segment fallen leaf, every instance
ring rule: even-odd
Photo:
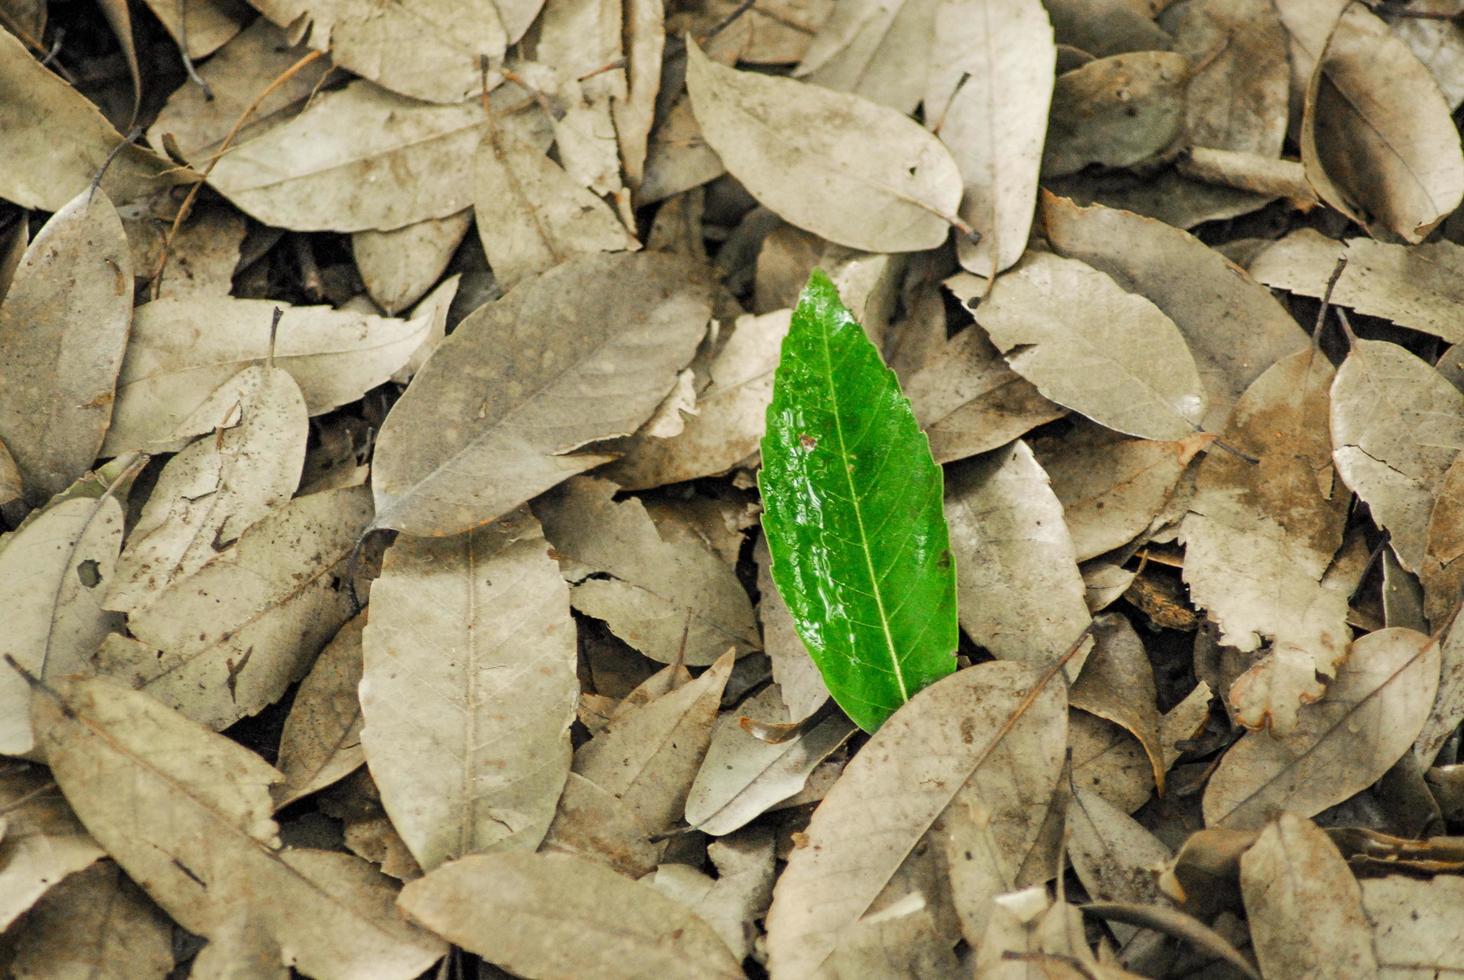
[[[1330,422],[1334,460],[1343,480],[1368,505],[1374,520],[1388,532],[1390,543],[1402,566],[1416,572],[1426,560],[1428,525],[1438,487],[1464,444],[1464,396],[1432,367],[1397,344],[1357,339],[1332,384]]]
[[[631,881],[597,863],[568,855],[501,852],[493,855],[475,855],[452,862],[405,886],[397,903],[411,918],[486,960],[519,974],[632,978],[650,974],[694,978],[739,978],[743,970],[713,929],[679,903],[648,885]]]
[[[198,571],[260,519],[287,503],[300,482],[308,434],[306,406],[296,381],[281,368],[258,365],[245,369],[214,392],[180,427],[189,432],[212,422],[216,434],[202,436],[166,463],[133,528],[106,595],[107,608],[127,612],[146,604],[166,588]]]
[[[45,769],[12,759],[0,762],[0,805],[5,823],[0,839],[0,928],[7,929],[55,886],[104,857],[104,852],[83,828]]]
[[[186,6],[173,4],[166,0],[145,0],[148,7],[181,49],[186,45],[186,55],[193,59],[207,58],[240,32],[248,24],[254,9],[240,0],[191,0]]]
[[[595,440],[630,434],[650,416],[700,342],[711,316],[711,289],[701,266],[659,253],[586,255],[527,280],[463,321],[416,376],[387,419],[378,442],[373,475],[378,525],[416,534],[447,535],[490,521],[574,474],[606,461],[602,454],[573,451]]]
[[[1258,827],[1283,810],[1309,817],[1375,783],[1413,743],[1424,724],[1438,686],[1440,655],[1438,642],[1408,629],[1390,628],[1366,634],[1353,642],[1351,652],[1320,702],[1301,708],[1295,730],[1283,737],[1264,731],[1247,734],[1225,754],[1205,790],[1203,805],[1206,825],[1236,828]]]
[[[930,64],[939,0],[900,0],[890,4],[875,0],[853,0],[836,4],[810,41],[794,74],[826,89],[855,94],[907,114],[921,101]]]
[[[362,745],[388,815],[419,863],[426,871],[462,855],[493,849],[536,849],[548,828],[570,767],[570,728],[577,694],[575,628],[570,615],[568,592],[533,516],[520,509],[485,527],[451,538],[399,538],[387,552],[382,573],[372,586],[371,620],[364,633],[364,671],[361,683]],[[434,597],[424,609],[422,596]]]
[[[349,775],[366,761],[359,734],[363,723],[358,690],[363,669],[362,634],[366,618],[363,612],[345,624],[321,652],[299,687],[282,728],[276,764],[285,780],[271,787],[276,811]]]
[[[1153,929],[1188,943],[1208,959],[1222,960],[1237,973],[1252,980],[1262,980],[1245,957],[1220,933],[1181,911],[1163,905],[1139,905],[1117,902],[1091,902],[1081,907],[1085,913],[1108,920]]]
[[[101,190],[81,194],[56,211],[27,248],[0,307],[0,436],[20,470],[28,502],[37,506],[82,475],[96,457],[108,425],[132,312],[132,270],[126,238],[115,208]]]
[[[1094,57],[1103,57],[1133,51],[1167,50],[1171,45],[1171,38],[1153,20],[1157,5],[1143,0],[1050,0],[1046,5],[1054,24],[1058,43]]]
[[[1086,940],[1081,914],[1077,908],[1061,900],[1053,900],[1045,886],[1034,886],[995,898],[991,919],[977,949],[975,974],[983,980],[1022,980],[1031,974],[1031,960],[1043,963],[1042,973],[1056,980],[1075,980],[1091,976],[1099,965]]]
[[[1445,743],[1464,721],[1464,627],[1459,626],[1458,617],[1440,639],[1441,672],[1438,692],[1415,746],[1415,753],[1423,765],[1433,765]]]
[[[933,136],[896,111],[860,98],[787,79],[727,69],[710,61],[695,44],[688,45],[688,90],[706,141],[755,198],[789,222],[839,244],[872,252],[904,252],[934,247],[943,241],[960,200],[961,177],[949,154]]]
[[[1034,668],[1011,662],[991,662],[968,668],[925,689],[883,726],[857,754],[811,818],[804,845],[795,849],[777,884],[767,921],[770,970],[781,978],[815,975],[841,944],[841,935],[869,911],[913,849],[954,801],[987,810],[994,825],[1017,837],[1027,835],[1028,807],[1009,792],[1010,781],[1040,781],[1039,770],[1057,776],[1064,740],[1053,740],[1053,732],[1063,730],[1066,712],[1060,684],[1033,690],[1040,677]],[[954,717],[959,717],[960,739],[946,737]]]
[[[765,537],[759,536],[754,546],[753,557],[757,567],[757,585],[759,596],[757,614],[762,629],[763,647],[771,662],[771,671],[790,721],[800,721],[809,717],[829,699],[828,690],[818,669],[798,634],[786,604],[774,585],[771,576],[771,560]]]
[[[570,771],[553,820],[543,841],[542,851],[567,853],[603,862],[629,878],[638,879],[654,871],[666,846],[663,841],[652,841],[650,832],[627,803],[583,776]]]
[[[417,301],[440,280],[452,257],[466,235],[473,218],[471,210],[465,210],[454,215],[429,219],[386,232],[362,231],[352,235],[352,254],[364,284],[372,299],[389,314],[396,314]]]
[[[615,484],[592,477],[573,478],[535,502],[535,511],[557,553],[589,568],[592,577],[578,576],[571,596],[576,609],[607,622],[618,637],[661,663],[683,662],[697,667],[709,664],[731,645],[743,653],[760,646],[750,601],[733,571],[702,542],[666,540],[638,500],[614,502]]]
[[[1074,869],[1085,890],[1096,900],[1143,904],[1161,904],[1163,900],[1158,884],[1158,872],[1169,862],[1171,850],[1140,823],[1102,796],[1084,789],[1077,789],[1067,810],[1068,854]],[[1110,925],[1119,941],[1126,944],[1138,930],[1134,927],[1119,923]]]
[[[1156,689],[1151,663],[1140,638],[1126,618],[1110,612],[1093,620],[1094,647],[1084,662],[1083,672],[1070,688],[1069,699],[1073,706],[1120,725],[1141,743],[1152,764],[1156,787],[1163,793],[1168,762],[1164,757]]]
[[[1269,824],[1240,861],[1240,879],[1256,957],[1265,976],[1301,976],[1319,972],[1340,978],[1372,978],[1380,974],[1359,884],[1331,839],[1310,820],[1283,813],[1275,823]]]
[[[1360,881],[1363,908],[1372,927],[1372,939],[1380,976],[1407,976],[1425,972],[1444,975],[1464,969],[1464,955],[1455,939],[1462,927],[1460,910],[1464,908],[1464,880],[1447,875],[1423,881],[1403,874]]]
[[[766,913],[771,897],[775,860],[773,835],[767,831],[755,829],[711,843],[706,852],[719,873],[715,880],[686,864],[663,864],[648,880],[654,887],[678,901],[713,928],[739,962],[746,959],[753,952],[753,938],[760,933],[754,922]]]
[[[1015,268],[997,280],[976,311],[976,318],[1016,372],[1034,383],[1044,396],[1117,431],[1149,439],[1176,440],[1192,435],[1204,419],[1205,399],[1192,355],[1173,321],[1145,297],[1125,291],[1107,275],[1080,261],[1045,253],[1030,253]],[[1076,309],[1068,297],[1084,297]]]
[[[1228,694],[1237,722],[1250,728],[1269,727],[1284,735],[1295,726],[1297,706],[1317,700],[1347,653],[1352,634],[1347,625],[1348,594],[1322,581],[1342,541],[1350,498],[1336,482],[1331,466],[1331,445],[1326,428],[1333,371],[1323,352],[1308,349],[1288,356],[1268,369],[1239,400],[1223,438],[1235,452],[1212,449],[1199,465],[1195,492],[1180,532],[1186,547],[1183,574],[1192,598],[1221,629],[1221,643],[1249,653],[1269,644],[1268,654],[1232,685]]]
[[[1041,169],[1044,179],[1073,174],[1087,166],[1128,167],[1156,156],[1181,138],[1185,109],[1185,94],[1190,78],[1190,61],[1182,55],[1166,51],[1141,51],[1101,58],[1059,76],[1055,84]]]
[[[1081,637],[1091,620],[1072,542],[1063,519],[1062,506],[1047,483],[1047,477],[1025,442],[1018,441],[1006,448],[952,468],[945,504],[956,568],[961,627],[969,636],[999,658],[1041,667],[1049,664]],[[1087,654],[1085,649],[1067,667],[1068,677],[1077,677]]]
[[[364,488],[350,488],[298,498],[245,531],[237,543],[191,575],[165,589],[145,607],[132,611],[127,624],[136,642],[113,634],[98,653],[99,672],[122,678],[193,720],[219,730],[270,705],[305,672],[320,649],[354,613],[345,580],[345,565],[371,514],[369,495]]]

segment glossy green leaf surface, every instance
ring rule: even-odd
[[[776,372],[763,442],[759,482],[764,508],[762,523],[772,558],[771,576],[834,699],[859,727],[872,732],[917,691],[954,670],[957,639],[955,572],[942,505],[942,474],[896,378],[843,303],[827,274],[815,269],[795,309]]]

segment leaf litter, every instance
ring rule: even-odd
[[[352,0],[200,1],[0,8],[0,588],[0,970],[8,975],[413,977],[430,975],[623,976],[1371,976],[1458,971],[1464,810],[1464,371],[1460,351],[1464,160],[1453,112],[1464,86],[1457,3],[858,0],[508,0],[385,11]],[[920,483],[948,521],[960,635],[930,646],[931,684],[880,720],[845,716],[805,645],[807,620],[776,586],[797,554],[759,528],[759,453],[810,453],[799,433],[762,441],[799,290],[817,266],[898,378],[914,421],[859,480],[904,487],[921,441],[935,461]],[[846,425],[888,423],[861,381]],[[885,537],[871,553],[898,581],[901,542]],[[888,494],[890,534],[923,502]]]

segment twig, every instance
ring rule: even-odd
[[[1326,284],[1312,332],[1312,343],[1314,347],[1318,345],[1326,314],[1331,303],[1331,298],[1335,287],[1347,265],[1348,259],[1345,253],[1339,256]]]
[[[189,52],[187,24],[187,0],[178,0],[179,18],[179,45],[181,58],[187,74],[190,80],[199,86],[202,91],[206,101],[213,102],[214,96],[211,89],[198,73]]]

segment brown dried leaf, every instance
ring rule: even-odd
[[[1170,849],[1137,821],[1102,796],[1080,788],[1074,795],[1067,812],[1068,852],[1074,869],[1087,892],[1096,900],[1144,904],[1161,904],[1163,900],[1158,884],[1158,873],[1170,860]],[[1119,940],[1126,943],[1138,930],[1131,926],[1116,924],[1112,927]]]
[[[1058,77],[1055,85],[1041,170],[1044,179],[1076,173],[1092,163],[1108,167],[1129,167],[1159,155],[1181,138],[1185,111],[1185,94],[1190,78],[1190,61],[1183,55],[1165,51],[1140,51],[1098,59]]]
[[[1095,618],[1093,628],[1094,645],[1081,674],[1070,688],[1069,699],[1073,706],[1120,725],[1134,736],[1144,748],[1152,766],[1156,785],[1162,795],[1168,762],[1164,757],[1161,735],[1161,723],[1152,666],[1140,638],[1126,618],[1117,614],[1106,614]]]
[[[0,436],[20,470],[29,503],[38,505],[80,477],[96,458],[109,422],[131,316],[133,283],[130,255],[121,222],[106,193],[85,191],[57,210],[27,249],[0,308]]]
[[[935,37],[936,15],[940,0],[898,0],[892,3],[875,0],[846,0],[836,4],[811,40],[794,75],[824,88],[855,94],[907,114],[914,110],[924,92]]]
[[[771,670],[790,721],[800,721],[809,717],[828,700],[829,694],[820,672],[797,633],[786,604],[774,585],[771,576],[771,558],[765,537],[759,535],[752,552],[757,566],[757,586],[759,593],[757,612],[762,629],[763,648],[771,661]]]
[[[549,826],[570,765],[570,727],[579,686],[575,673],[575,627],[570,615],[568,590],[547,550],[538,522],[523,508],[487,526],[452,538],[399,538],[387,552],[381,576],[372,585],[371,621],[364,634],[364,668],[360,699],[365,725],[360,738],[385,808],[419,864],[427,871],[464,854],[495,849],[536,849]]]
[[[4,816],[3,832],[0,836],[0,928],[6,928],[66,877],[87,868],[105,854],[81,825],[45,769],[13,759],[0,761],[0,810]]]
[[[554,818],[543,841],[542,851],[572,854],[603,862],[625,876],[638,879],[654,871],[666,846],[664,841],[653,842],[649,831],[628,804],[578,773],[570,772]]]
[[[366,759],[360,738],[362,715],[358,692],[362,671],[362,633],[366,620],[364,611],[344,625],[320,654],[299,687],[282,727],[276,766],[286,778],[272,788],[276,811],[345,777],[363,764]]]
[[[373,301],[390,314],[397,313],[419,300],[439,280],[465,236],[474,216],[470,209],[448,217],[429,219],[386,232],[362,231],[352,235],[352,253],[364,284]]]
[[[739,961],[745,960],[753,951],[753,940],[760,933],[753,921],[765,915],[771,898],[775,868],[774,839],[769,830],[758,828],[714,842],[708,846],[707,853],[719,873],[715,880],[687,864],[663,864],[647,881],[665,894],[676,899],[713,928]]]
[[[1035,960],[1044,977],[1054,980],[1085,980],[1096,972],[1098,965],[1086,939],[1081,914],[1077,907],[1051,897],[1045,886],[1035,886],[995,898],[989,924],[977,947],[975,976],[982,980],[1024,980],[1031,975]]]
[[[1381,976],[1446,975],[1464,970],[1464,948],[1457,940],[1464,927],[1464,879],[1447,875],[1425,880],[1402,875],[1360,881],[1363,907],[1372,928],[1372,939]]]

